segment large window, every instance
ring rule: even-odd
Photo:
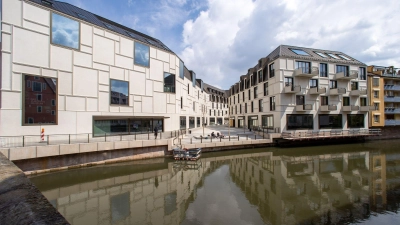
[[[185,116],[181,116],[180,119],[180,129],[186,129],[186,117]]]
[[[349,114],[347,115],[348,125],[347,123],[348,128],[364,128],[364,115],[362,114]]]
[[[251,104],[251,113],[255,112],[254,111],[254,101],[252,101]]]
[[[330,104],[329,103],[328,98],[328,96],[320,96],[320,102],[321,106],[326,105]]]
[[[311,72],[311,63],[309,62],[300,61],[296,61],[295,65],[296,67],[296,69],[301,69],[303,73],[305,73],[310,74]]]
[[[111,104],[124,105],[129,105],[129,87],[128,82],[124,81],[110,79],[111,86],[110,87],[111,91],[110,98],[110,102]]]
[[[309,83],[310,87],[311,88],[318,87],[318,80],[316,79],[310,79]]]
[[[263,101],[261,98],[259,101],[259,112],[263,112]]]
[[[366,71],[365,67],[361,67],[360,66],[359,71],[360,80],[366,80]]]
[[[361,97],[360,100],[360,106],[367,106],[367,98],[365,98]]]
[[[267,96],[268,94],[268,82],[264,83],[264,96]]]
[[[56,104],[57,94],[57,79],[53,78],[40,77],[38,76],[24,75],[23,88],[24,97],[23,114],[23,124],[25,125],[29,124],[33,125],[40,124],[57,124],[57,108]]]
[[[195,87],[196,85],[196,75],[192,70],[192,86]]]
[[[258,73],[258,78],[259,82],[262,82],[263,80],[263,70],[259,70]]]
[[[244,108],[246,109],[244,110],[246,114],[247,112],[247,104],[246,102]]]
[[[195,118],[193,117],[189,117],[189,128],[195,128]]]
[[[180,60],[179,63],[179,77],[182,79],[184,79],[184,65],[183,61]]]
[[[288,130],[297,129],[313,129],[313,115],[304,115],[288,114],[287,117],[287,128]]]
[[[335,80],[330,80],[329,83],[329,88],[332,89],[336,89],[337,87],[337,81]]]
[[[175,75],[173,74],[168,73],[164,72],[164,92],[175,93]]]
[[[376,77],[372,78],[374,88],[375,87],[379,87],[379,78],[374,78]]]
[[[258,90],[258,88],[256,87],[254,87],[254,91],[253,96],[254,94],[254,98],[255,100],[258,96],[257,92]]]
[[[351,90],[358,90],[358,82],[355,82],[351,81]]]
[[[328,77],[328,68],[326,63],[321,63],[320,66],[320,77]]]
[[[142,44],[138,42],[135,42],[134,57],[134,64],[146,67],[149,67],[149,56],[150,58],[149,51],[149,46],[147,45]]]
[[[274,63],[273,63],[269,65],[269,77],[271,78],[275,76],[275,74]]]
[[[270,111],[275,111],[275,96],[271,96],[273,97],[270,97]]]
[[[77,49],[79,49],[79,36],[80,38],[79,29],[79,22],[63,16],[53,13],[52,12],[51,33],[51,40],[52,44],[60,45],[66,47]]]
[[[341,65],[337,65],[336,68],[336,73],[338,73],[343,72],[344,74],[344,76],[349,76],[349,67],[347,66]]]
[[[262,115],[262,127],[265,128],[273,128],[273,115]]]
[[[341,129],[343,128],[342,121],[342,115],[340,114],[320,114],[319,117],[319,129]]]
[[[350,106],[350,97],[343,97],[343,103],[342,101],[343,106]]]

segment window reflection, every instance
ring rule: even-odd
[[[79,22],[60,15],[53,13],[52,14],[52,25],[51,23],[52,29],[52,43],[55,44],[77,49],[79,49]]]
[[[165,71],[164,76],[164,92],[175,93],[175,76],[174,74],[166,73]]]
[[[111,93],[110,100],[111,104],[126,105],[130,104],[129,103],[129,91],[128,82],[124,81],[115,80],[111,80]]]
[[[112,222],[113,224],[119,221],[123,220],[130,215],[130,194],[131,193],[127,192],[126,193],[118,195],[111,197],[110,201],[111,203],[111,212]]]
[[[24,124],[56,124],[57,120],[56,114],[57,108],[56,109],[57,89],[57,80],[54,78],[48,78],[28,75],[24,75],[24,115]]]
[[[135,48],[134,52],[135,52],[134,58],[134,62],[135,64],[147,67],[149,67],[149,46],[136,42],[135,43]]]

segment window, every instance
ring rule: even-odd
[[[263,70],[259,70],[258,73],[258,78],[259,82],[262,82],[263,80]]]
[[[336,73],[338,73],[343,72],[345,77],[348,77],[349,75],[349,67],[347,66],[341,65],[337,65],[336,68]]]
[[[310,62],[296,61],[295,65],[296,67],[294,68],[299,69],[301,69],[303,73],[310,74],[311,74],[311,64]]]
[[[351,85],[351,90],[358,90],[358,82],[353,82],[352,80]]]
[[[181,97],[181,109],[183,109],[183,97]]]
[[[340,114],[320,114],[319,117],[319,129],[341,129],[343,128],[342,121],[342,115]]]
[[[188,83],[187,86],[188,96],[190,93],[190,88]],[[211,97],[211,96],[210,95],[210,97]]]
[[[46,90],[47,87],[46,83],[41,84],[43,85],[43,90]]]
[[[192,73],[192,86],[195,87],[196,85],[196,75],[193,71]]]
[[[241,115],[242,113],[242,106],[240,104],[239,109]]]
[[[291,77],[285,77],[284,79],[285,87],[289,87],[293,86],[293,78]]]
[[[38,77],[40,76],[23,75],[23,82],[22,86],[23,90],[23,96],[24,102],[22,106],[22,120],[23,125],[49,124],[56,124],[57,119],[55,113],[57,111],[57,107],[55,103],[58,94],[57,91],[57,78]],[[43,90],[44,85],[42,84],[46,84],[47,90]],[[53,115],[52,111],[54,111]]]
[[[337,81],[335,80],[330,80],[329,83],[329,88],[332,89],[336,89],[337,87]]]
[[[254,102],[252,100],[251,105],[251,113],[255,112],[254,111]]]
[[[51,113],[51,115],[55,115],[55,110],[52,110]]]
[[[301,129],[313,129],[313,115],[301,115],[291,114],[287,114],[287,128],[288,130]]]
[[[186,117],[185,116],[181,116],[180,119],[180,129],[186,129]]]
[[[274,63],[273,63],[269,65],[269,77],[271,78],[275,76]]]
[[[129,87],[128,82],[124,81],[116,80],[111,79],[110,82],[111,83],[110,90],[111,90],[110,97],[110,102],[111,104],[122,105],[129,105]]]
[[[328,68],[326,63],[321,63],[320,66],[320,77],[328,77]]]
[[[257,90],[259,88],[255,87],[254,88],[254,94],[253,92],[254,96],[254,100],[255,99],[258,97]]]
[[[348,128],[364,128],[364,115],[362,114],[348,114],[347,116]]]
[[[195,118],[193,117],[189,117],[189,128],[195,128]]]
[[[335,55],[331,53],[328,53],[326,54],[335,59],[341,59]]]
[[[196,105],[195,107],[196,103],[195,105],[196,102],[193,102],[193,111],[196,111]]]
[[[321,103],[320,101],[321,105],[321,106],[326,105],[328,105],[328,96],[320,96]]]
[[[324,58],[326,58],[328,57],[324,54],[320,52],[315,52],[315,53]]]
[[[261,98],[259,101],[259,112],[263,112],[263,101]]]
[[[372,78],[373,82],[373,86],[375,87],[379,87],[379,78],[374,78],[376,77]]]
[[[374,98],[379,98],[379,91],[373,91],[374,95]]]
[[[134,42],[134,64],[141,66],[147,67],[151,66],[149,64],[149,46],[147,45],[142,44],[138,42]]]
[[[242,97],[244,103],[245,100],[245,92],[242,92]]]
[[[245,106],[245,113],[247,113],[247,104],[246,102],[244,108]]]
[[[338,54],[338,56],[344,59],[350,61],[348,60],[352,60],[351,59],[344,55],[340,54]]]
[[[55,13],[52,13],[51,32],[51,40],[52,44],[60,45],[66,47],[77,49],[79,49],[79,45],[80,35],[79,30],[80,30],[79,26],[79,22],[63,16],[59,15]]]
[[[305,99],[304,95],[296,95],[296,105],[304,105],[305,103]]]
[[[270,111],[275,111],[275,96],[271,96],[273,97],[270,97]]]
[[[303,50],[299,49],[289,49],[298,55],[310,56],[309,55],[309,54]]]
[[[173,74],[168,73],[164,72],[164,92],[173,93],[175,93],[175,75]]]
[[[365,67],[360,67],[359,70],[360,80],[366,80],[366,71]]]
[[[235,100],[236,98],[235,97],[237,96],[233,96],[234,104],[236,104]]]
[[[380,116],[378,115],[373,115],[374,121],[375,123],[379,123],[380,120]]]
[[[251,100],[251,92],[249,88],[248,93],[248,100]]]
[[[360,98],[360,106],[367,106],[367,98]]]
[[[183,61],[180,60],[179,63],[179,77],[182,79],[184,79],[184,65]]]
[[[316,79],[310,79],[309,83],[310,87],[311,88],[318,87],[318,80]]]
[[[78,13],[76,13],[78,17],[84,20],[87,20],[87,17],[85,15]]]
[[[268,94],[268,82],[264,83],[264,96],[267,96]]]
[[[350,106],[350,97],[343,97],[343,104],[342,102],[343,106]]]
[[[273,115],[263,115],[262,118],[262,127],[265,128],[273,128]]]
[[[374,110],[379,110],[379,103],[374,103]]]
[[[113,30],[114,30],[114,26],[111,25],[107,23],[103,23],[108,29]]]

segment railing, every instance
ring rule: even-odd
[[[283,132],[280,136],[284,139],[292,139],[311,138],[324,138],[328,137],[353,136],[359,136],[376,135],[380,135],[382,130],[378,129],[350,129],[348,130],[336,130],[324,131],[318,130],[314,131],[294,132]]]
[[[296,105],[296,111],[301,111],[312,110],[312,104],[305,104],[301,105]]]
[[[384,86],[384,90],[389,90],[400,91],[400,85],[394,84],[385,84]]]
[[[297,76],[306,76],[311,77],[319,75],[319,68],[314,66],[312,67],[300,67],[296,69],[295,68],[294,75]]]
[[[299,85],[294,85],[291,83],[285,83],[285,93],[296,93],[301,91],[301,86]]]
[[[367,112],[375,109],[375,107],[373,106],[360,106],[360,111]]]
[[[399,126],[400,124],[400,120],[385,120],[385,126]]]
[[[310,90],[310,94],[322,94],[326,93],[326,88],[324,87],[311,87]]]
[[[346,93],[346,89],[344,88],[330,88],[329,93],[331,95],[335,95],[344,94]]]
[[[386,107],[385,110],[385,114],[400,114],[400,108],[388,107]]]
[[[342,110],[345,111],[358,111],[359,110],[359,106],[351,105],[352,106],[349,105],[347,106],[342,106]]]
[[[347,71],[343,71],[336,73],[336,74],[335,78],[338,79],[354,79],[358,78],[358,72],[357,70],[353,70],[349,71],[345,70]]]
[[[367,94],[367,90],[366,89],[362,89],[360,90],[352,90],[350,91],[350,95],[353,96],[365,95]]]
[[[400,97],[390,96],[385,96],[384,99],[385,102],[400,102]]]
[[[321,105],[321,111],[332,111],[337,110],[337,105]]]
[[[8,148],[9,147],[17,147],[40,146],[62,144],[94,143],[101,142],[128,141],[141,140],[149,140],[168,139],[182,135],[186,134],[186,130],[174,130],[176,131],[158,132],[157,138],[153,132],[144,133],[118,134],[113,134],[105,133],[101,136],[94,136],[90,133],[80,134],[60,134],[44,135],[43,138],[39,135],[8,136],[0,137],[0,147]]]

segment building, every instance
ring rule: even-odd
[[[341,52],[292,46],[280,45],[266,57],[259,60],[256,66],[248,70],[246,75],[241,76],[239,81],[229,89],[230,116],[231,124],[236,127],[245,127],[250,128],[255,127],[272,128],[278,132],[301,130],[324,130],[339,129],[368,128],[368,114],[369,110],[367,94],[367,77],[365,64]]]
[[[78,134],[89,133],[99,137],[105,134],[128,134],[134,132],[150,132],[156,125],[161,132],[200,127],[203,123],[214,124],[226,115],[226,97],[217,98],[216,102],[220,104],[224,102],[224,107],[216,105],[217,114],[210,116],[208,112],[214,103],[210,103],[209,99],[216,95],[210,90],[204,90],[205,85],[201,79],[197,79],[195,72],[188,69],[180,58],[159,40],[64,2],[49,0],[2,0],[2,31],[1,49],[0,132],[1,136],[40,135],[41,128],[45,128],[45,134]]]
[[[370,104],[374,106],[374,109],[371,114],[370,123],[370,127],[396,126],[400,125],[400,68],[377,66],[368,66],[368,76],[369,86]]]

